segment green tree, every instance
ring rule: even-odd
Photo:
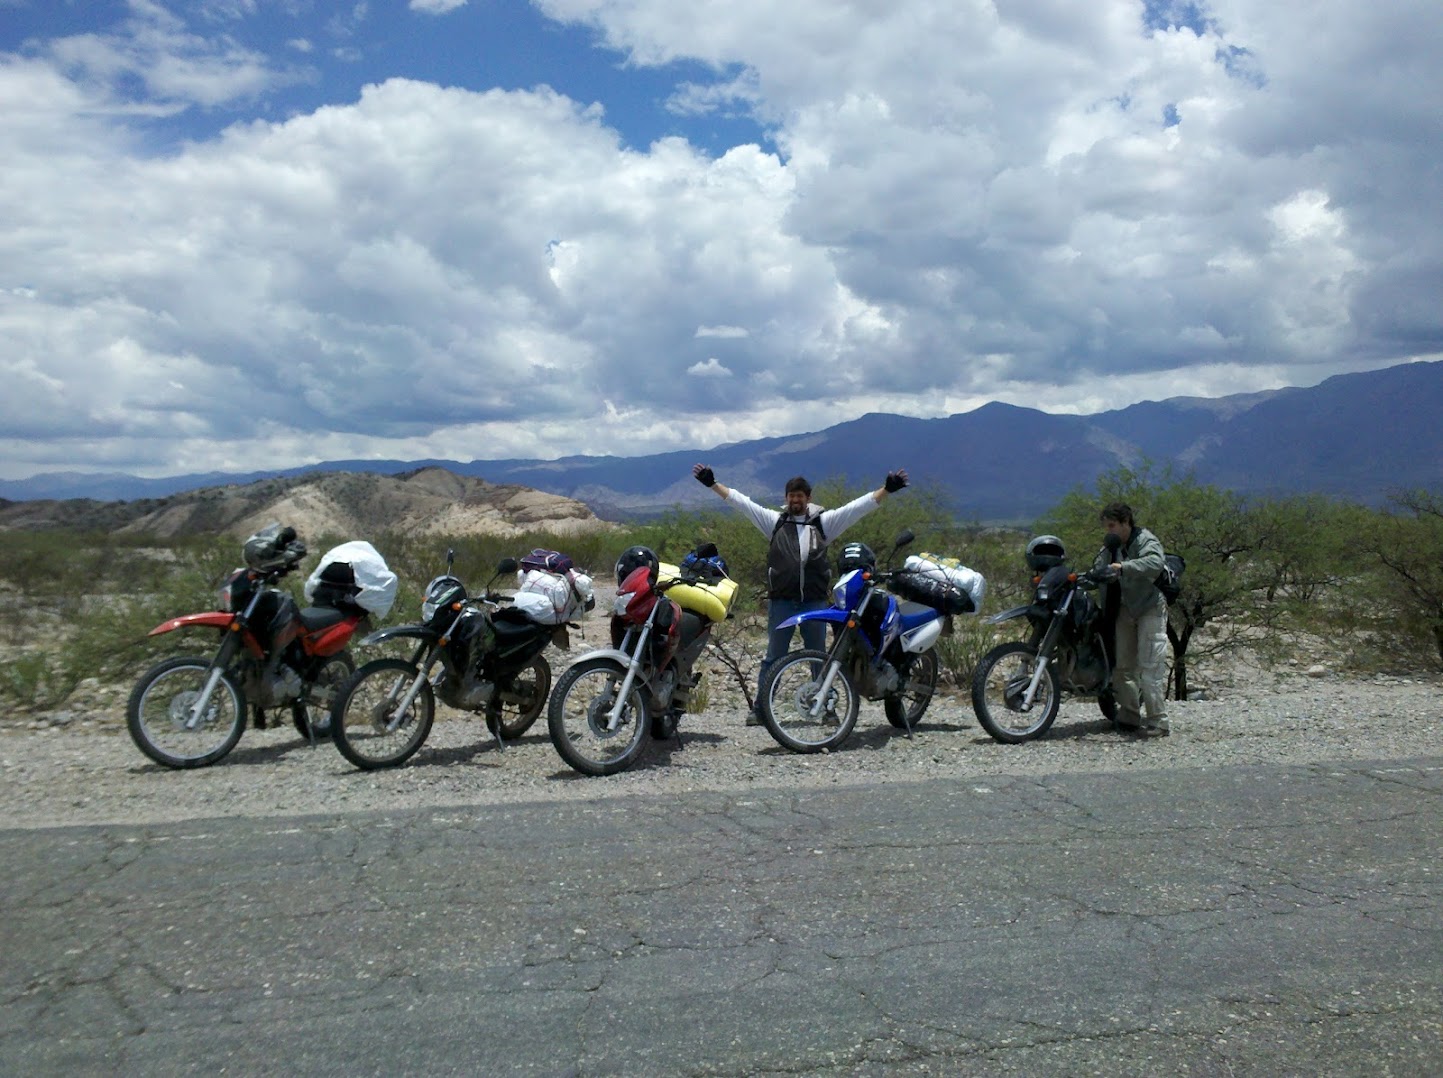
[[[1379,515],[1374,526],[1360,537],[1359,548],[1377,559],[1385,571],[1384,579],[1392,585],[1392,596],[1403,616],[1401,629],[1431,639],[1435,656],[1443,661],[1443,497],[1432,491],[1411,491],[1394,494],[1389,500],[1396,511]]]

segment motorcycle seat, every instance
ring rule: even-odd
[[[555,632],[556,626],[539,623],[531,619],[521,610],[506,605],[491,615],[492,624],[498,638],[515,640],[542,632]]]
[[[346,620],[357,616],[362,611],[349,612],[333,607],[312,606],[303,608],[299,611],[299,619],[307,631],[313,632],[330,627]]]

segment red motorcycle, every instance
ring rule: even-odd
[[[559,755],[578,772],[595,776],[610,775],[630,767],[642,753],[648,732],[653,739],[679,738],[677,724],[692,704],[692,692],[702,680],[694,665],[710,640],[713,625],[727,617],[736,589],[713,543],[689,554],[681,566],[663,565],[651,549],[636,545],[623,553],[616,566],[618,589],[610,623],[613,647],[584,654],[562,675],[548,701],[548,730]]]
[[[330,735],[330,710],[335,692],[351,675],[355,665],[345,647],[370,613],[352,601],[359,588],[343,579],[349,567],[337,562],[323,570],[321,586],[312,594],[313,605],[303,608],[275,583],[296,569],[307,550],[292,528],[273,524],[249,538],[243,548],[245,567],[233,571],[219,590],[219,610],[174,617],[151,630],[150,637],[195,627],[219,632],[221,644],[213,657],[183,656],[167,659],[147,671],[134,687],[127,705],[127,727],[138,748],[151,759],[170,768],[196,768],[219,761],[236,745],[244,729],[248,705],[257,729],[269,726],[267,711],[287,710],[297,730],[310,741]]]

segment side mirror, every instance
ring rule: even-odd
[[[910,529],[906,529],[899,534],[894,543],[894,550],[909,544],[915,540],[915,535]]]
[[[496,572],[498,576],[517,572],[519,568],[519,562],[513,557],[504,557],[497,563]]]

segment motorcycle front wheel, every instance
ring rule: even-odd
[[[318,741],[331,737],[331,713],[338,693],[355,671],[355,664],[348,651],[341,651],[327,658],[318,666],[313,680],[306,688],[302,699],[291,705],[293,724],[300,735],[308,740],[313,735]]]
[[[765,726],[778,743],[795,753],[813,753],[839,747],[852,732],[858,716],[860,700],[850,679],[840,665],[828,659],[828,653],[820,650],[804,650],[790,653],[773,664],[761,693],[760,712]],[[833,674],[825,696],[821,696],[822,686],[829,672]]]
[[[426,740],[434,721],[435,705],[433,689],[413,664],[400,659],[388,658],[373,661],[360,668],[339,691],[332,713],[331,730],[334,743],[343,756],[358,768],[369,770],[400,765],[412,756]],[[422,680],[408,707],[398,715],[397,708],[418,678]]]
[[[1100,711],[1109,721],[1116,722],[1117,710],[1115,691],[1110,687],[1097,694],[1096,701]]]
[[[579,661],[563,674],[552,693],[548,709],[548,726],[551,739],[561,757],[577,771],[594,776],[614,774],[630,766],[641,753],[649,725],[649,709],[639,681],[634,681],[615,725],[610,725],[609,716],[626,675],[626,669],[617,662],[606,657]]]
[[[500,734],[504,740],[517,740],[530,729],[545,708],[552,686],[552,670],[544,656],[538,655],[526,666],[498,686],[501,707]]]
[[[985,655],[976,668],[971,689],[972,705],[980,724],[996,741],[1013,744],[1044,736],[1055,719],[1060,705],[1060,686],[1055,670],[1048,664],[1031,707],[1025,711],[1021,709],[1021,701],[1037,667],[1038,655],[1030,645],[1020,642],[1012,642],[993,649]]]
[[[126,711],[128,732],[139,749],[152,760],[167,767],[179,769],[195,768],[212,764],[230,752],[239,739],[245,726],[246,703],[243,691],[231,678],[222,672],[197,723],[191,724],[191,711],[201,695],[212,672],[213,660],[203,657],[176,657],[157,664],[143,675],[129,697]]]
[[[939,663],[935,650],[929,650],[916,655],[913,660],[904,691],[884,697],[884,711],[890,724],[897,729],[909,729],[918,722],[927,709],[935,692],[938,679]]]

